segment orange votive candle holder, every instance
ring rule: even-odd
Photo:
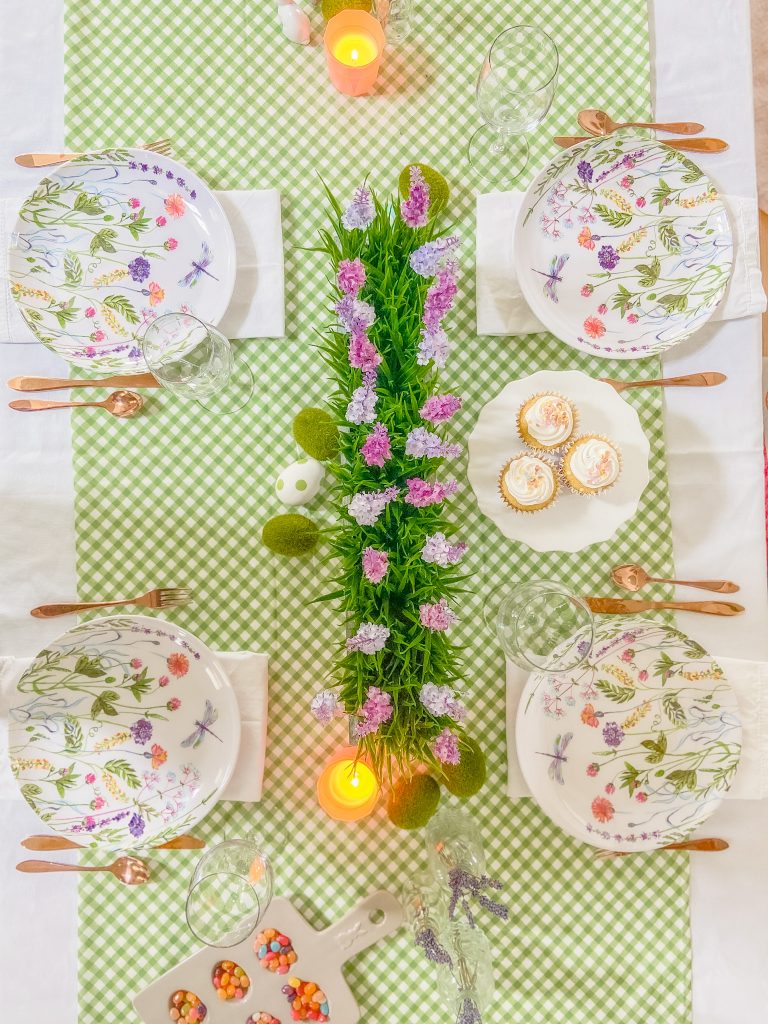
[[[364,10],[343,10],[328,21],[324,37],[324,43],[329,74],[332,83],[342,93],[352,96],[359,96],[369,93],[375,84],[378,74],[385,42],[384,30],[378,20]]]
[[[317,780],[317,795],[320,806],[333,820],[346,821],[356,821],[368,816],[373,810],[378,800],[380,788],[373,770],[364,758],[359,756],[357,747],[351,745],[338,748],[327,762]]]

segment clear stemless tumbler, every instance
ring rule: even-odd
[[[557,46],[544,31],[528,25],[515,25],[500,33],[494,41],[480,71],[476,89],[477,104],[485,123],[470,139],[468,154],[469,161],[485,185],[497,189],[509,188],[525,168],[528,158],[528,144],[523,136],[544,119],[551,105],[555,91],[559,62]]]
[[[222,841],[203,854],[197,864],[190,883],[186,904],[186,918],[189,928],[198,939],[207,945],[217,947],[230,947],[247,938],[256,928],[272,898],[273,876],[268,858],[252,839]]]
[[[253,392],[253,377],[247,365],[235,368],[232,349],[229,340],[215,328],[201,321],[189,313],[171,312],[158,317],[146,326],[141,340],[142,350],[146,364],[164,388],[182,397],[198,401],[210,408],[225,412],[237,410],[247,404]]]
[[[483,608],[487,625],[495,632],[506,656],[518,666],[531,671],[557,673],[569,671],[583,664],[589,655],[594,641],[594,618],[586,602],[558,582],[535,580],[518,586],[502,585],[492,592]]]

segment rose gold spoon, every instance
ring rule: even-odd
[[[678,134],[689,135],[696,134],[704,130],[704,125],[696,122],[678,122],[666,123],[644,122],[614,122],[606,112],[598,109],[590,108],[580,112],[577,119],[580,126],[589,133],[596,136],[609,134],[617,129],[630,127],[650,129]]]
[[[630,563],[621,565],[611,570],[611,578],[617,585],[631,592],[637,592],[648,583],[658,583],[673,584],[722,593],[734,593],[740,590],[738,585],[732,582],[723,580],[709,580],[693,581],[658,578],[651,577],[640,565]]]
[[[27,849],[35,851],[55,851],[67,849],[83,849],[84,847],[62,836],[50,835],[32,835],[21,841],[21,845]],[[157,849],[201,849],[205,847],[205,841],[190,835],[182,835],[155,847]]]
[[[101,402],[81,402],[69,401],[63,402],[35,399],[21,399],[10,402],[9,407],[18,411],[35,411],[66,408],[83,407],[103,408],[114,416],[121,418],[129,418],[137,415],[143,406],[144,400],[140,395],[134,392],[125,390],[119,390],[114,392]]]
[[[110,872],[122,883],[128,885],[144,884],[149,878],[149,869],[145,862],[137,858],[129,856],[124,856],[117,859],[113,864],[105,866],[88,866],[51,861],[37,860],[26,860],[16,864],[16,869],[21,872],[28,873],[74,872]]]

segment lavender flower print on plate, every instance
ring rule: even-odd
[[[516,736],[519,763],[532,794],[552,820],[570,834],[600,848],[629,851],[653,849],[684,838],[712,814],[731,785],[741,754],[741,725],[735,696],[720,668],[699,645],[671,626],[634,618],[600,624],[586,666],[558,676],[534,674],[527,680],[518,709]]]
[[[714,185],[689,158],[653,140],[620,133],[576,145],[554,160],[535,177],[523,200],[514,240],[517,273],[524,297],[535,314],[556,336],[577,349],[612,358],[641,358],[663,351],[692,334],[710,317],[724,292],[732,270],[733,241],[724,206]]]
[[[27,802],[48,826],[81,844],[126,849],[163,843],[188,830],[209,811],[231,775],[238,753],[240,729],[237,702],[228,679],[215,656],[191,634],[153,617],[98,618],[69,630],[40,653],[19,680],[17,705],[10,711],[9,748],[11,769]],[[208,731],[213,727],[217,742],[195,743],[202,721]]]
[[[139,373],[145,369],[139,342],[144,325],[162,313],[174,311],[190,312],[214,326],[225,313],[234,286],[235,256],[232,232],[218,200],[196,175],[172,160],[137,150],[116,150],[74,159],[42,179],[22,205],[11,238],[8,260],[11,293],[25,322],[39,341],[75,365],[99,372]]]

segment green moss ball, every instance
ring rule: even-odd
[[[333,458],[338,454],[339,446],[339,431],[330,414],[321,408],[307,407],[299,412],[294,419],[292,427],[293,436],[301,448],[311,457],[319,461],[326,461]]]
[[[448,791],[458,797],[465,798],[472,796],[480,790],[486,781],[487,776],[486,757],[477,742],[471,739],[466,739],[460,743],[460,762],[456,765],[444,764],[442,771],[444,784]]]
[[[399,179],[399,190],[402,197],[407,199],[410,189],[410,169],[413,165],[419,168],[430,190],[430,208],[435,209],[447,205],[449,194],[449,187],[445,178],[441,173],[426,165],[419,163],[407,165],[401,172]]]
[[[363,10],[370,13],[372,6],[372,0],[322,0],[321,10],[325,19],[329,20],[334,16],[344,10]]]
[[[435,779],[425,774],[417,774],[408,778],[403,776],[394,784],[387,801],[387,814],[392,823],[402,829],[412,830],[423,827],[436,812],[440,798],[440,787]]]
[[[265,523],[262,529],[262,540],[266,547],[278,554],[286,556],[298,556],[311,553],[317,546],[319,537],[319,530],[316,524],[306,516],[299,514],[281,514],[272,518]]]

